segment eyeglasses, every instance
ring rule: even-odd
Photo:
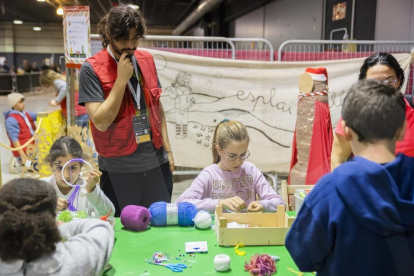
[[[224,152],[226,156],[229,161],[234,161],[238,159],[239,158],[243,160],[245,160],[250,156],[250,152],[248,151],[245,153],[239,155],[230,153],[228,153],[223,150],[223,152]]]
[[[383,80],[381,81],[385,84],[392,85],[396,83],[398,79],[395,77],[391,78],[393,77],[389,78]]]

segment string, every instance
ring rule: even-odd
[[[242,251],[238,249],[240,248],[243,248],[244,246],[244,244],[243,243],[239,243],[235,248],[235,252],[237,255],[242,256],[246,255],[246,251]]]

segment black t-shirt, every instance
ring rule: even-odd
[[[147,171],[157,167],[168,162],[168,158],[162,147],[157,150],[154,147],[152,141],[138,145],[137,150],[130,155],[126,156],[106,158],[102,156],[97,157],[100,170],[103,171],[123,173],[133,173]],[[95,74],[91,65],[87,61],[81,66],[79,85],[79,105],[84,105],[88,102],[105,102],[104,93],[99,79]],[[146,109],[146,106],[142,88],[141,86],[140,106],[142,111]],[[138,84],[138,79],[133,75],[130,80],[134,88],[136,88]],[[161,89],[161,86],[158,79],[158,84]]]

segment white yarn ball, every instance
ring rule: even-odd
[[[230,268],[230,258],[228,255],[224,254],[219,254],[215,256],[214,260],[214,264],[215,270],[221,272],[228,271]]]
[[[207,211],[201,210],[196,215],[193,220],[197,228],[202,229],[206,229],[210,227],[212,221],[211,216]]]

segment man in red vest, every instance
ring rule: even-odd
[[[7,134],[11,143],[11,147],[16,148],[20,147],[30,140],[33,136],[36,129],[34,122],[37,118],[37,113],[29,112],[24,111],[25,107],[24,96],[19,93],[10,93],[7,98],[8,104],[12,109],[3,113],[6,119],[5,123]],[[19,161],[20,165],[24,165],[28,164],[28,168],[31,165],[25,162],[30,162],[29,158],[26,154],[27,147],[13,152],[13,154]]]
[[[144,37],[146,30],[145,20],[139,11],[131,7],[123,5],[114,8],[99,22],[99,33],[103,40],[103,49],[84,63],[80,72],[79,105],[85,105],[91,120],[91,130],[96,149],[99,155],[99,167],[102,172],[101,181],[101,188],[114,204],[116,209],[115,216],[119,216],[124,207],[131,204],[148,207],[153,203],[159,201],[171,202],[172,189],[172,173],[174,166],[174,161],[168,137],[166,121],[164,112],[160,99],[161,91],[153,58],[148,52],[136,50],[139,39]]]

